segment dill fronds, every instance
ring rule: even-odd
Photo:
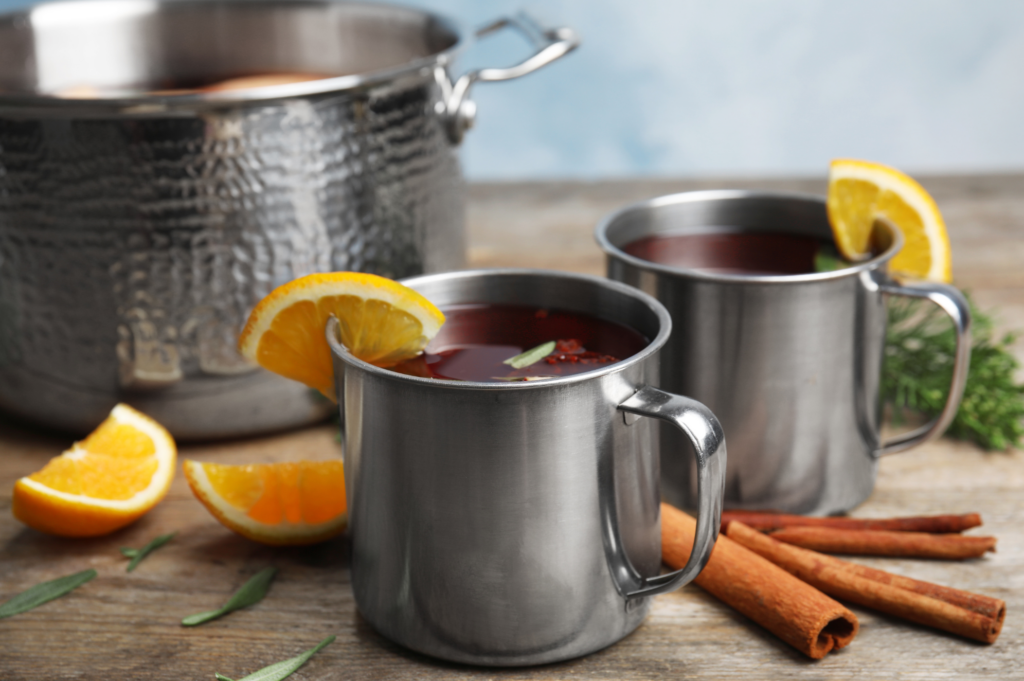
[[[881,387],[882,400],[890,406],[896,421],[904,410],[917,411],[931,418],[937,415],[944,405],[951,376],[955,347],[955,333],[951,323],[935,306],[921,301],[894,297],[889,300],[889,321]],[[971,362],[963,398],[957,415],[945,434],[959,439],[970,440],[989,450],[1002,450],[1020,447],[1024,433],[1024,384],[1015,383],[1015,372],[1020,364],[1007,348],[1015,341],[1015,334],[1007,334],[998,340],[994,338],[993,319],[970,301],[973,321]]]

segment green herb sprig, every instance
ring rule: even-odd
[[[515,370],[527,367],[538,362],[556,349],[556,341],[549,341],[503,361],[504,364],[512,366]]]
[[[891,297],[888,303],[888,328],[880,389],[883,402],[891,407],[893,422],[898,425],[907,409],[932,418],[940,413],[947,397],[955,354],[955,333],[951,321],[933,305],[919,300]],[[972,320],[972,350],[968,375],[960,407],[946,434],[954,438],[973,441],[989,451],[1021,447],[1024,432],[1024,386],[1013,379],[1020,364],[1008,348],[1017,339],[1013,333],[994,339],[994,319],[977,307],[968,295]],[[832,245],[821,247],[815,257],[815,269],[819,272],[838,270],[849,265]]]
[[[280,681],[290,675],[298,669],[315,654],[335,640],[336,636],[331,635],[323,640],[313,648],[295,657],[281,661],[261,669],[239,680],[240,681]],[[233,680],[221,674],[215,674],[217,681],[231,681]]]
[[[882,376],[881,392],[883,400],[891,406],[894,422],[899,423],[904,410],[916,411],[930,417],[936,416],[944,406],[951,377],[955,348],[955,332],[950,321],[933,305],[920,301],[892,297],[889,301],[889,323]],[[986,449],[997,450],[1020,447],[1024,433],[1024,384],[1015,383],[1014,374],[1020,364],[1008,348],[1017,337],[1012,333],[998,339],[994,337],[994,323],[991,316],[981,311],[968,296],[973,321],[971,361],[964,393],[958,413],[946,433],[951,437],[973,441]]]
[[[176,533],[171,533],[156,537],[141,549],[136,549],[124,547],[119,548],[122,555],[131,559],[126,569],[127,572],[132,572],[138,565],[141,561],[153,551],[164,545],[174,538]]]
[[[270,567],[259,572],[247,581],[220,609],[196,614],[184,618],[181,622],[183,626],[195,626],[220,617],[241,608],[255,604],[264,598],[277,571],[277,568]]]
[[[0,619],[5,618],[25,612],[66,594],[93,579],[98,575],[95,569],[89,569],[83,571],[38,584],[15,596],[0,606]]]

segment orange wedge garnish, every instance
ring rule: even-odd
[[[916,278],[942,282],[951,282],[951,252],[945,225],[936,203],[920,184],[902,172],[881,164],[840,158],[832,162],[830,169],[827,209],[837,247],[844,257],[854,262],[871,257],[876,220],[883,218],[899,228],[905,238],[903,247],[888,264],[891,272]]]
[[[444,315],[422,295],[394,281],[371,274],[347,272],[308,275],[277,288],[256,306],[239,338],[240,353],[269,370],[317,389],[331,399],[335,400],[333,367],[330,350],[325,337],[325,326],[331,314],[339,319],[341,331],[341,341],[355,357],[378,366],[387,367],[417,355],[437,333],[444,321]]]
[[[11,508],[15,517],[35,529],[60,536],[85,537],[107,534],[132,522],[148,511],[164,497],[173,478],[176,458],[176,446],[169,433],[157,422],[126,405],[118,404],[102,424],[85,439],[53,459],[42,470],[16,481]]]
[[[216,519],[230,529],[253,540],[272,545],[294,545],[315,543],[340,534],[347,525],[347,511],[342,464],[341,460],[239,465],[227,465],[186,460],[183,465],[185,475],[194,494]]]

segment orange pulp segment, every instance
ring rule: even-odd
[[[124,404],[118,404],[96,430],[62,454],[50,460],[42,470],[16,481],[11,508],[16,518],[35,529],[60,536],[83,537],[107,534],[132,522],[156,505],[165,495],[173,478],[176,458],[176,446],[170,434],[157,422]]]
[[[271,371],[313,387],[335,401],[332,357],[324,334],[327,321],[332,314],[339,320],[342,344],[357,358],[378,366],[387,367],[417,355],[437,333],[444,321],[444,315],[422,295],[394,281],[374,275],[350,271],[310,275],[290,282],[276,289],[259,303],[252,312],[239,338],[239,349],[242,355]]]
[[[187,460],[183,464],[185,475],[194,494],[216,519],[228,528],[253,540],[272,545],[307,544],[318,542],[340,534],[348,524],[343,467],[340,460],[237,465],[206,463]]]
[[[836,159],[830,167],[827,209],[837,247],[845,258],[854,262],[871,257],[876,219],[883,218],[899,228],[904,238],[904,245],[888,264],[891,272],[921,279],[943,282],[951,282],[951,251],[944,221],[934,200],[920,184],[900,171],[877,163],[848,159]]]

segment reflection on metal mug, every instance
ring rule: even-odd
[[[575,657],[609,646],[635,629],[645,617],[651,597],[689,582],[707,562],[718,532],[726,455],[721,429],[713,415],[700,403],[649,386],[657,374],[658,353],[668,338],[672,324],[663,306],[642,292],[601,278],[535,270],[490,270],[427,275],[404,281],[442,308],[469,303],[530,305],[596,316],[631,327],[650,341],[638,354],[585,373],[536,382],[484,383],[418,378],[378,368],[354,359],[339,342],[334,318],[326,330],[334,358],[341,415],[352,545],[351,583],[359,610],[380,633],[414,650],[449,660],[484,665],[533,665]],[[690,562],[681,570],[662,576],[657,454],[654,422],[641,416],[668,421],[685,434],[697,453],[699,525]]]
[[[775,274],[739,270],[708,269],[686,259],[687,267],[657,263],[628,253],[647,237],[719,233],[758,235],[762,242],[776,237],[832,242],[824,198],[804,195],[731,191],[706,191],[679,194],[628,206],[605,218],[596,230],[596,239],[607,256],[607,276],[652,294],[670,310],[675,332],[663,351],[659,387],[701,400],[720,418],[730,446],[725,507],[775,509],[792,513],[827,514],[850,510],[872,492],[879,456],[907,449],[940,435],[956,413],[965,382],[970,353],[968,304],[957,289],[943,284],[895,282],[887,273],[888,263],[902,246],[902,236],[895,229],[890,247],[873,259],[834,271]],[[952,319],[957,333],[957,349],[949,396],[943,412],[931,423],[889,442],[881,441],[879,388],[887,319],[885,301],[887,294],[927,299],[939,305]],[[662,489],[667,501],[684,508],[695,503],[693,470],[676,451],[689,445],[669,429],[662,429]]]

